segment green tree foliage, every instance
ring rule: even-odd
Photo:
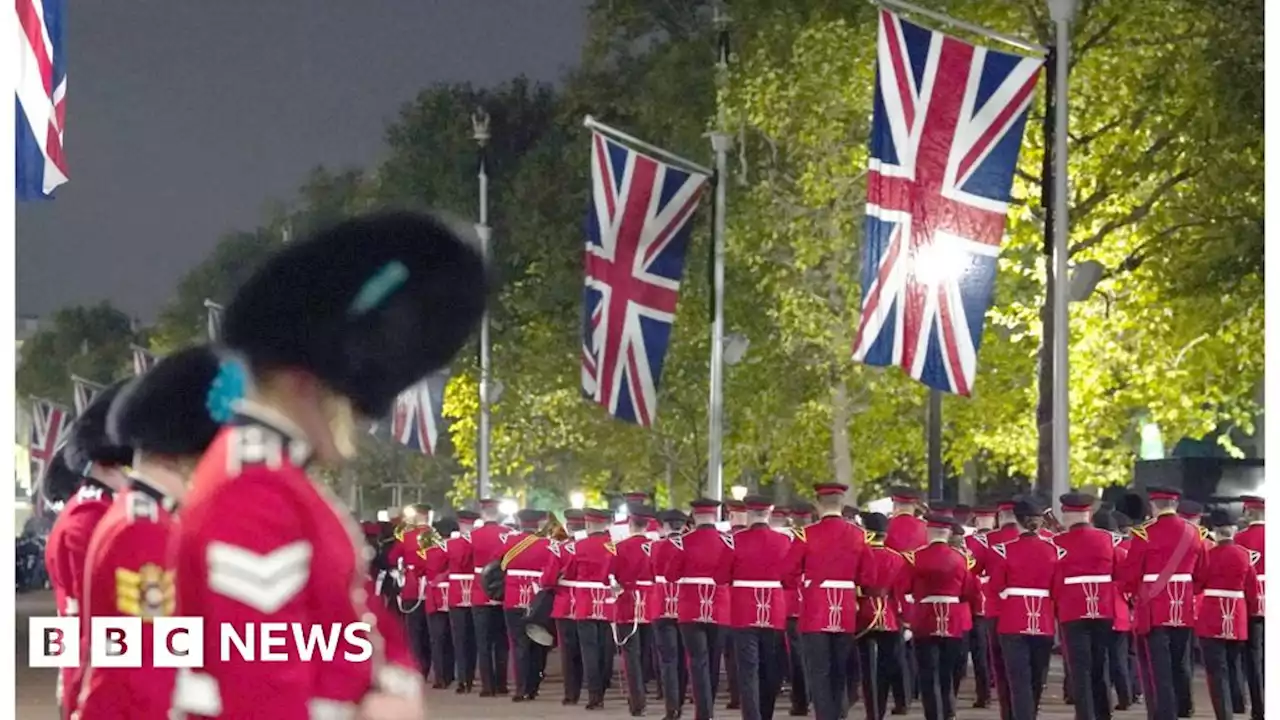
[[[135,341],[129,317],[107,302],[94,306],[75,306],[62,309],[53,314],[46,325],[23,343],[20,351],[16,382],[18,397],[37,397],[58,402],[72,408],[73,392],[72,374],[93,382],[107,384],[128,375],[132,357],[129,345]]]

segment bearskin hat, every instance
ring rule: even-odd
[[[1141,493],[1130,491],[1120,496],[1116,501],[1115,507],[1117,512],[1124,514],[1135,523],[1143,522],[1150,514],[1148,501]]]
[[[78,472],[69,466],[64,452],[57,452],[47,466],[39,482],[39,491],[48,503],[64,502],[72,496],[85,478]]]
[[[164,358],[145,374],[126,385],[112,404],[108,418],[108,431],[117,444],[130,446],[142,452],[171,456],[201,456],[216,435],[222,423],[212,417],[220,413],[214,385],[220,374],[221,359],[209,346],[198,346],[185,349]]]
[[[107,426],[109,409],[126,383],[121,381],[101,391],[72,425],[64,452],[67,465],[74,471],[82,473],[93,463],[114,466],[127,466],[132,462],[133,450],[128,445],[115,442],[109,435]]]

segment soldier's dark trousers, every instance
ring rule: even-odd
[[[1239,656],[1243,654],[1245,642],[1200,638],[1200,643],[1209,695],[1215,718],[1219,720],[1231,720],[1233,711],[1229,680],[1230,665],[1238,660]]]
[[[1000,711],[1000,720],[1010,720],[1012,716],[1011,701],[1008,679],[1006,673],[1003,649],[997,629],[996,618],[987,620],[986,626],[988,630],[988,644],[991,660],[991,668],[995,676],[995,685]]]
[[[477,665],[476,638],[472,609],[467,607],[449,609],[450,627],[454,644],[456,675],[460,690],[470,690],[474,683]]]
[[[1117,708],[1126,709],[1134,702],[1134,685],[1136,681],[1132,674],[1132,666],[1130,656],[1130,642],[1131,634],[1127,632],[1119,632],[1113,630],[1107,650],[1107,659],[1111,685],[1114,689],[1117,701]]]
[[[646,705],[644,662],[644,645],[641,630],[647,629],[647,625],[634,626],[630,623],[615,625],[616,636],[621,644],[620,648],[623,659],[623,670],[629,710],[634,714],[644,710]]]
[[[1242,666],[1250,698],[1250,715],[1253,720],[1261,720],[1264,715],[1264,649],[1265,623],[1263,617],[1250,617],[1248,623],[1248,638],[1244,646]]]
[[[778,695],[781,687],[784,664],[784,631],[764,628],[734,629],[733,631],[741,713],[743,720],[772,720]]]
[[[1111,717],[1110,696],[1106,680],[1106,663],[1109,647],[1113,638],[1112,619],[1082,619],[1061,624],[1063,654],[1070,680],[1076,720],[1107,720]]]
[[[579,620],[577,625],[584,679],[588,694],[589,704],[594,704],[603,700],[607,679],[606,655],[609,651],[611,630],[610,623],[600,620]]]
[[[856,703],[860,693],[861,664],[859,658],[856,642],[850,643],[849,656],[846,662],[847,669],[842,709],[842,717],[846,716],[849,709]]]
[[[1179,664],[1187,655],[1186,651],[1191,639],[1191,629],[1184,627],[1155,627],[1147,636],[1138,636],[1138,653],[1146,706],[1149,719],[1154,720],[1173,720],[1181,715],[1190,716],[1190,708],[1181,706],[1180,702],[1185,700],[1178,686]]]
[[[848,665],[853,638],[850,633],[801,633],[801,643],[807,675],[809,693],[813,706],[815,720],[839,720],[843,712],[847,685]]]
[[[895,704],[906,707],[905,679],[902,668],[904,647],[901,632],[873,631],[862,636],[856,643],[861,667],[861,691],[867,720],[884,720],[891,686],[895,697]]]
[[[501,605],[486,605],[472,607],[475,628],[478,666],[482,690],[486,694],[507,692],[509,642],[507,636],[505,619]]]
[[[737,672],[736,652],[734,646],[735,634],[731,629],[726,627],[722,632],[723,650],[723,663],[728,689],[728,709],[738,709],[740,702],[739,686]]]
[[[456,660],[450,625],[450,618],[448,612],[441,611],[427,614],[427,622],[433,658],[434,684],[443,687],[453,683],[455,677]]]
[[[723,647],[720,626],[712,623],[682,623],[678,625],[689,659],[689,673],[695,709],[695,720],[710,720],[714,715],[714,702],[718,687],[720,659]]]
[[[993,685],[992,669],[990,665],[991,655],[989,645],[989,639],[990,633],[989,626],[994,621],[978,615],[974,620],[974,627],[968,634],[966,645],[971,658],[974,672],[976,700],[981,704],[985,705],[990,702],[991,689]]]
[[[564,700],[571,703],[577,703],[580,698],[584,672],[578,630],[578,622],[570,619],[557,619],[557,625],[561,667],[565,687],[564,694]]]
[[[1009,688],[1010,711],[1012,720],[1035,720],[1044,688],[1054,640],[1052,636],[1001,634],[1000,638],[1004,664],[1004,672]]]
[[[659,670],[658,674],[667,717],[672,718],[679,713],[685,701],[688,682],[687,668],[685,664],[685,649],[677,623],[672,619],[659,619],[654,622],[655,643],[659,660]]]
[[[424,679],[429,679],[432,667],[432,652],[427,614],[420,604],[414,611],[404,615],[406,637]]]
[[[917,637],[913,638],[918,673],[917,680],[919,693],[927,720],[947,720],[955,715],[954,705],[955,701],[953,684],[954,670],[958,658],[963,649],[963,644],[960,638],[938,637]]]
[[[535,644],[525,633],[525,609],[506,609],[504,613],[507,627],[507,633],[510,638],[514,669],[514,692],[516,696],[530,697],[536,690],[541,671],[534,649]]]
[[[809,701],[807,675],[804,666],[804,655],[798,630],[798,618],[789,618],[787,622],[787,635],[788,656],[789,667],[791,716],[808,715]]]

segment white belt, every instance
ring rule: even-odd
[[[985,576],[979,576],[979,583],[983,585],[989,583],[991,577],[983,575]]]
[[[818,587],[822,589],[832,589],[853,590],[857,588],[853,581],[845,580],[826,580],[819,583]],[[806,581],[806,587],[812,586],[812,581]]]
[[[668,582],[665,576],[659,575],[655,577],[655,582],[665,584]]]
[[[536,578],[541,577],[542,573],[536,570],[529,570],[513,569],[506,571],[507,575],[513,577],[519,577]]]
[[[757,589],[780,589],[783,585],[778,581],[763,581],[741,580],[736,580],[732,582],[732,586],[736,588]]]
[[[1066,577],[1063,581],[1064,585],[1073,585],[1094,583],[1099,584],[1112,582],[1112,575],[1083,575],[1081,576],[1074,576]]]
[[[1244,599],[1244,591],[1216,589],[1205,589],[1203,593],[1204,597],[1231,599]]]
[[[564,587],[580,589],[608,589],[608,587],[604,582],[589,581],[561,580],[560,585]]]
[[[1008,597],[1017,597],[1046,598],[1050,597],[1050,593],[1048,589],[1011,587],[1006,589],[1000,593],[1001,600]]]
[[[474,567],[474,573],[478,575],[482,573],[484,568],[480,567],[476,567],[475,569]]]
[[[79,608],[77,599],[73,598],[66,598],[65,603],[64,616],[74,616],[78,614]]]
[[[448,587],[450,583],[446,580],[447,581],[441,581],[437,583],[436,582],[436,586],[442,588],[446,588]]]
[[[635,582],[638,587],[649,587],[653,586],[653,581],[644,580],[640,580]]]
[[[684,585],[708,585],[712,586],[716,585],[714,579],[706,577],[685,577],[677,580],[677,584]]]
[[[1256,574],[1256,579],[1261,582],[1265,582],[1265,574],[1258,574],[1257,576]]]
[[[475,578],[472,574],[458,573],[452,573],[447,576],[448,580],[456,580],[460,581],[465,580],[471,580]]]
[[[1177,582],[1192,582],[1192,575],[1188,573],[1179,573],[1171,575],[1168,579],[1168,582],[1172,583]],[[1143,582],[1153,583],[1158,581],[1160,575],[1156,574],[1147,574],[1142,577]]]
[[[923,603],[934,604],[957,604],[961,601],[959,597],[953,596],[934,595],[925,597],[919,602]]]

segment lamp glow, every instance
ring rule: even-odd
[[[390,513],[386,510],[379,510],[377,513],[377,520],[380,522],[388,522],[390,519]]]
[[[570,494],[570,504],[573,509],[584,509],[586,500],[584,492],[576,491]]]
[[[734,499],[738,501],[742,501],[746,497],[748,490],[745,486],[737,485],[731,486],[731,494]]]
[[[514,516],[519,509],[518,504],[514,499],[508,499],[510,498],[501,500],[498,507],[500,514],[506,517]]]

